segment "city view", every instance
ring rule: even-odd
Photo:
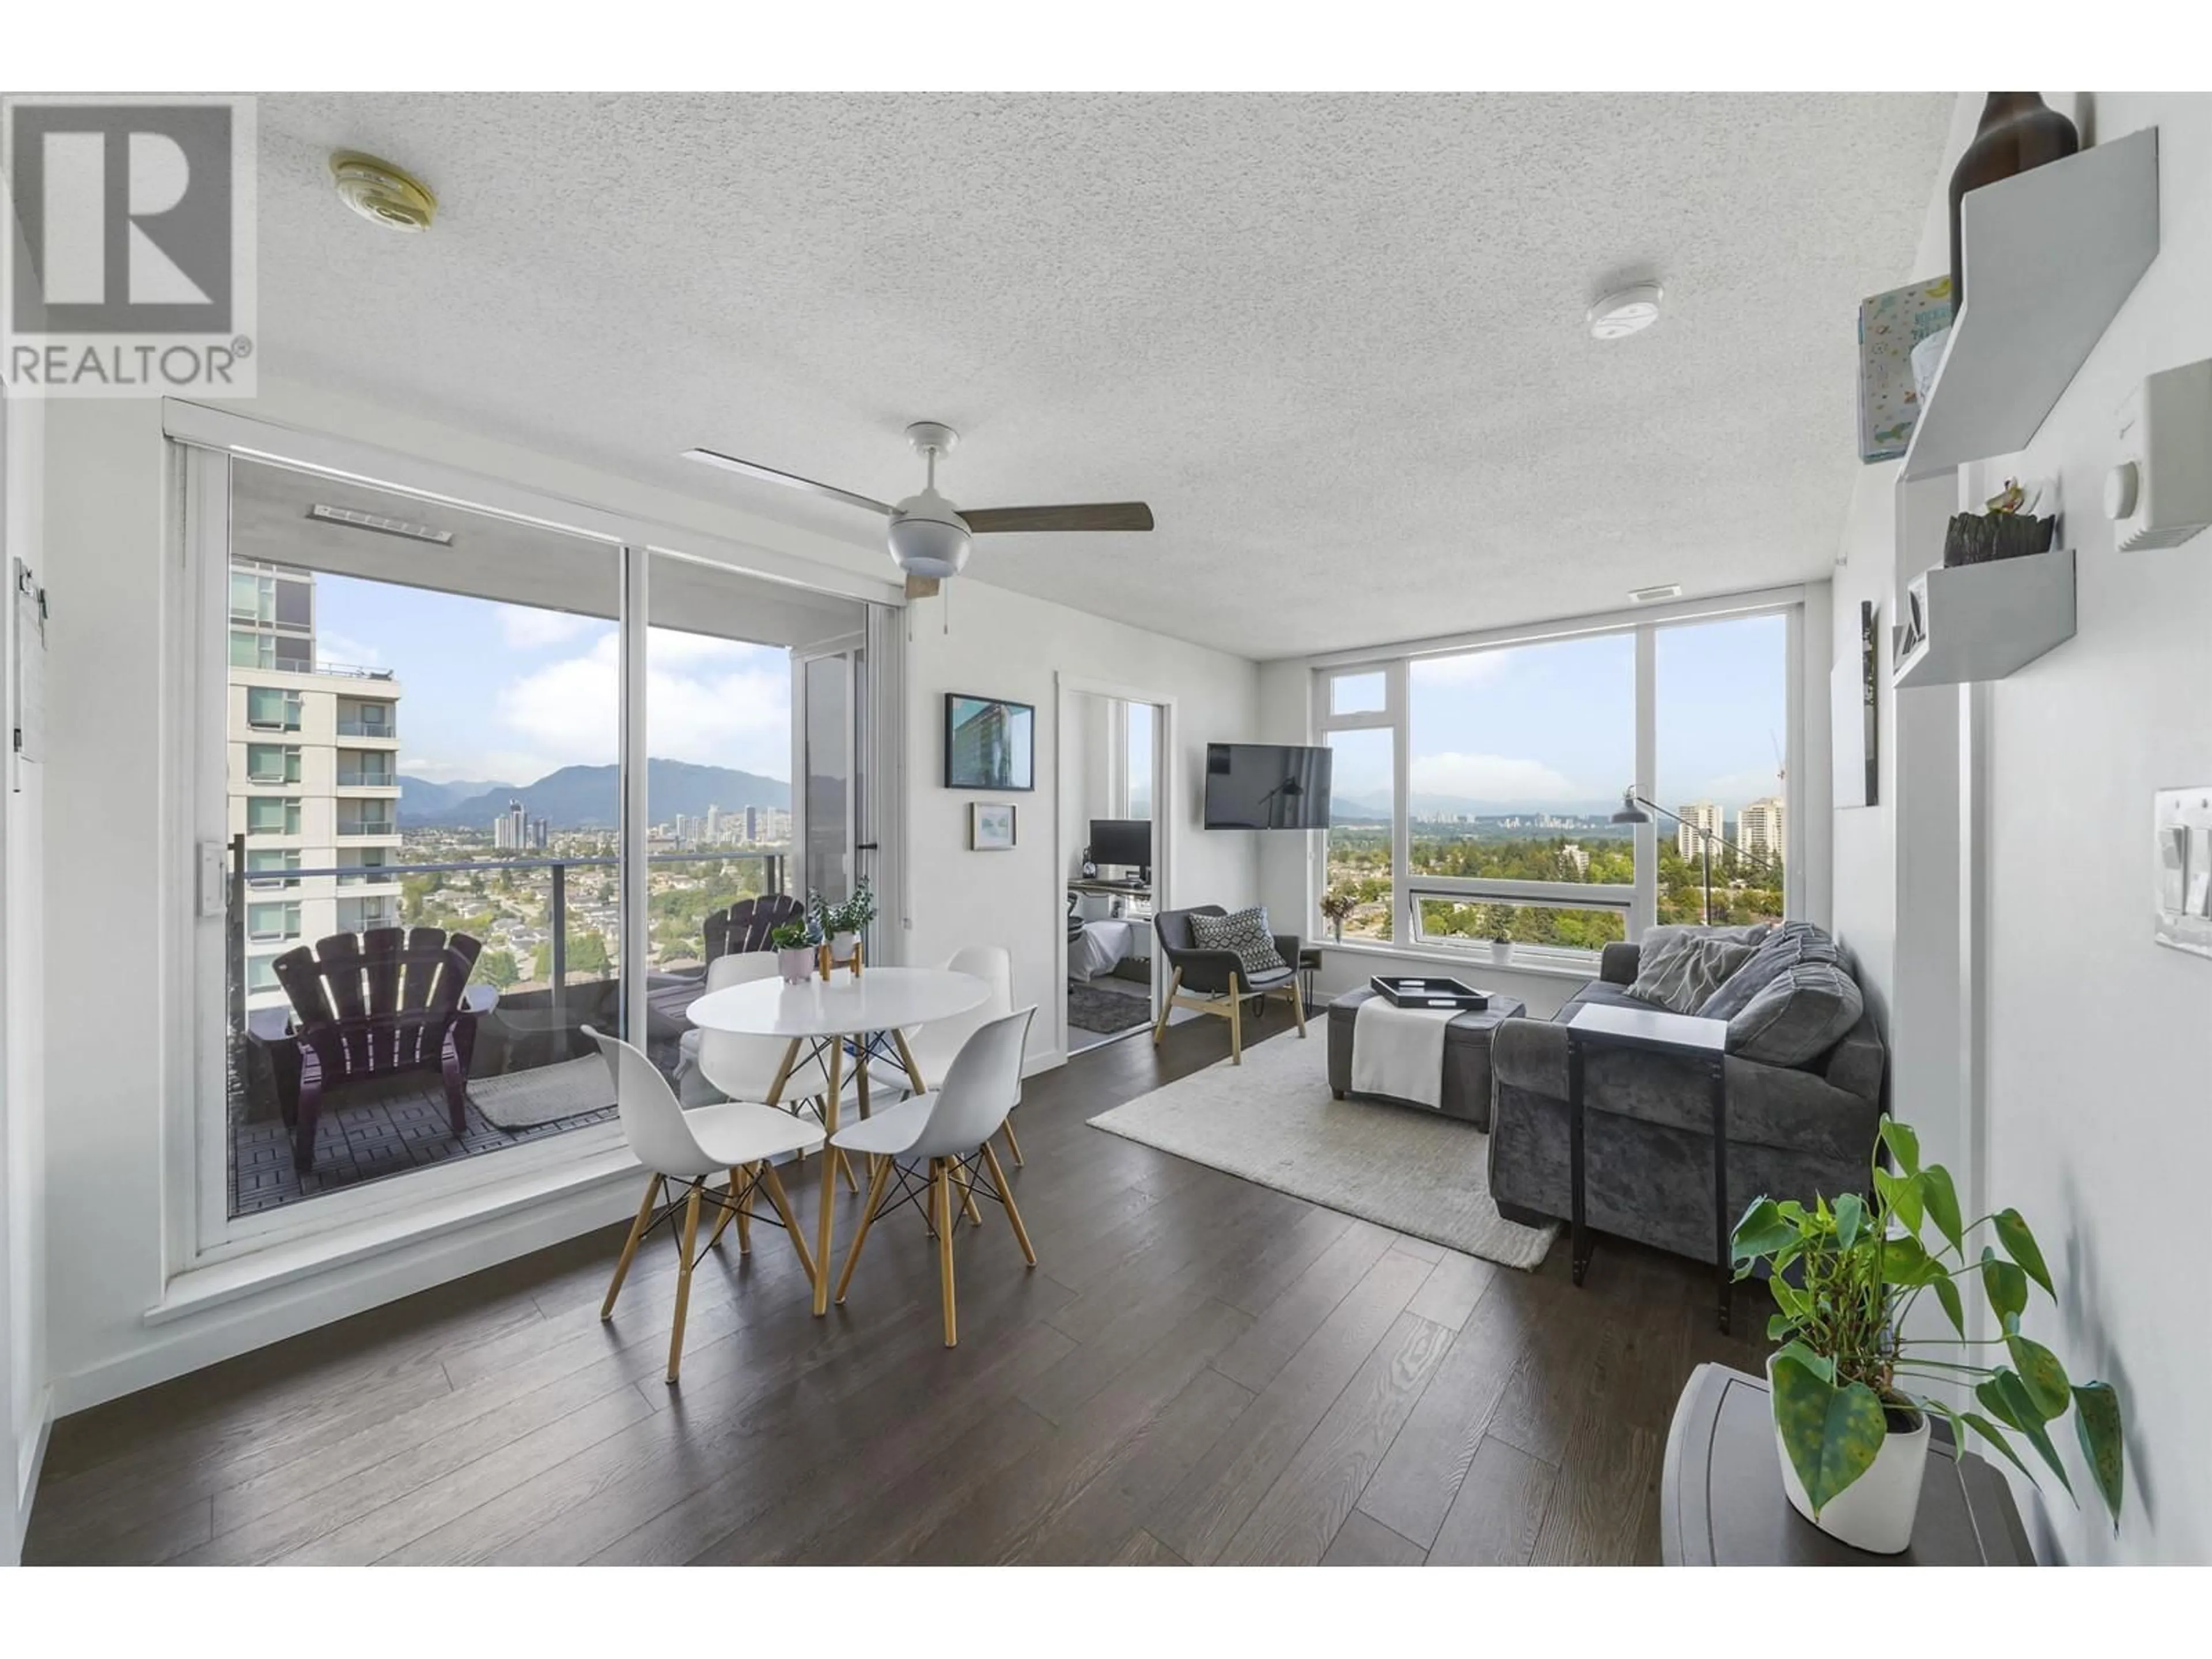
[[[1624,786],[1636,773],[1635,635],[1622,632],[1413,661],[1407,676],[1408,740],[1407,872],[1417,887],[1422,877],[1629,887],[1635,883],[1634,825],[1613,823]],[[1787,718],[1786,625],[1780,616],[1763,615],[1658,629],[1656,638],[1656,920],[1664,925],[1706,920],[1706,854],[1711,853],[1711,921],[1722,926],[1782,919],[1787,839],[1783,733]],[[1389,727],[1370,725],[1328,732],[1335,773],[1323,895],[1351,908],[1340,924],[1346,939],[1393,940],[1393,739]],[[1419,939],[1481,951],[1495,942],[1591,952],[1626,937],[1626,914],[1617,898],[1584,907],[1420,895],[1415,918]],[[1352,715],[1382,709],[1380,677],[1340,678],[1331,707]]]

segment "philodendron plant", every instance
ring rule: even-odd
[[[1952,1177],[1942,1164],[1921,1165],[1917,1137],[1908,1127],[1883,1117],[1878,1133],[1870,1201],[1853,1194],[1811,1205],[1759,1198],[1735,1228],[1733,1254],[1739,1280],[1765,1263],[1778,1311],[1769,1321],[1768,1338],[1782,1344],[1771,1364],[1777,1429],[1815,1514],[1866,1472],[1883,1445],[1888,1412],[1929,1412],[1947,1418],[1962,1449],[1968,1431],[2028,1474],[2012,1437],[2024,1440],[2072,1497],[2072,1486],[2046,1427],[2069,1412],[2092,1477],[2117,1528],[2123,1497],[2122,1409],[2116,1392],[2107,1382],[2071,1382],[2057,1355],[2021,1332],[2033,1285],[2057,1300],[2046,1263],[2026,1221],[2012,1208],[1964,1223]],[[1933,1292],[1955,1335],[1948,1339],[1905,1336],[1909,1316],[1923,1291]],[[1978,1285],[2002,1336],[1970,1339],[1961,1285]],[[1979,1409],[1960,1409],[1918,1390],[1936,1382],[1970,1390]],[[1984,1351],[2002,1347],[2007,1364],[1973,1363]],[[1880,1167],[1884,1147],[1894,1168]]]

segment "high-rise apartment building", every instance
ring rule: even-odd
[[[510,799],[506,811],[493,824],[495,850],[526,850],[529,842],[528,823],[523,804],[518,799]]]
[[[1676,828],[1677,853],[1686,863],[1695,864],[1701,862],[1703,841],[1698,830],[1718,837],[1723,831],[1723,811],[1718,805],[1710,802],[1700,802],[1678,806],[1676,816],[1682,821]]]
[[[1738,819],[1737,845],[1747,856],[1764,860],[1778,866],[1784,860],[1784,804],[1779,798],[1765,798],[1749,803],[1741,809]]]
[[[399,860],[396,713],[402,690],[391,670],[325,662],[316,653],[314,576],[283,566],[238,561],[230,568],[227,734],[229,833],[244,837],[247,877],[243,918],[248,1008],[284,1005],[271,965],[276,955],[331,934],[398,923],[400,880],[378,872]],[[301,877],[286,872],[320,868],[348,871],[337,877]]]

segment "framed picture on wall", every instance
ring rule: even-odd
[[[965,694],[946,693],[945,719],[945,785],[947,788],[1029,791],[1034,788],[1035,708],[1030,705]]]
[[[1016,846],[1016,807],[1012,803],[992,803],[971,802],[969,807],[970,850],[1011,850]]]
[[[1872,601],[1861,602],[1856,650],[1845,652],[1833,665],[1831,679],[1832,802],[1836,808],[1870,806],[1878,803],[1878,697],[1880,686],[1879,642],[1876,607]]]

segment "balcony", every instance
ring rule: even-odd
[[[336,770],[336,786],[342,788],[396,789],[399,787],[398,779],[395,770],[386,769],[368,769],[358,767],[348,767],[342,764]]]
[[[375,838],[395,838],[400,834],[397,817],[348,814],[342,812],[337,816],[335,826],[335,836],[341,840]]]
[[[396,720],[390,719],[365,720],[359,716],[340,714],[336,721],[336,733],[342,738],[384,741],[397,741]]]
[[[248,871],[244,837],[234,837],[228,933],[228,1168],[231,1215],[264,1212],[373,1180],[612,1122],[615,1114],[606,1067],[581,1029],[621,1030],[619,859],[528,857]],[[274,880],[335,884],[353,895],[338,902],[337,927],[353,931],[385,923],[471,932],[483,945],[466,994],[478,1011],[469,1073],[465,1133],[455,1139],[439,1081],[418,1073],[353,1084],[325,1095],[310,1169],[295,1172],[284,1111],[283,1068],[296,1056],[289,1000],[261,967],[271,946],[248,942],[248,923],[271,921],[275,905],[253,916],[255,889]],[[665,1073],[682,1077],[685,1006],[704,990],[703,918],[744,895],[783,891],[788,868],[782,853],[658,853],[648,857],[648,1030],[636,1036]],[[409,897],[371,896],[360,889],[405,879]]]

